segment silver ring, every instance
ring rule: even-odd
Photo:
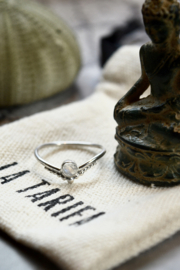
[[[105,155],[106,151],[101,145],[88,142],[80,142],[74,141],[76,142],[68,141],[59,141],[55,142],[47,143],[41,145],[36,148],[34,152],[35,156],[40,163],[49,171],[55,174],[63,179],[71,182],[78,178],[80,175],[84,174],[84,172],[90,168],[95,165],[96,161]],[[75,161],[70,160],[66,160],[62,163],[61,168],[56,167],[51,164],[40,157],[39,152],[42,148],[51,147],[53,146],[57,147],[66,146],[81,146],[92,147],[96,148],[101,149],[101,152],[90,159],[85,163],[78,167],[78,166]]]

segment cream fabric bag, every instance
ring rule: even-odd
[[[15,239],[42,252],[64,269],[75,270],[95,270],[110,269],[156,244],[173,234],[180,229],[180,186],[169,188],[149,188],[133,183],[118,173],[115,168],[113,158],[117,143],[114,138],[116,124],[113,118],[113,110],[117,101],[132,85],[140,77],[140,69],[138,53],[139,47],[124,47],[114,55],[104,70],[103,79],[97,88],[96,93],[86,100],[54,110],[36,115],[2,127],[0,134],[1,149],[0,156],[1,163],[0,172],[0,227]],[[107,150],[107,154],[100,160],[97,165],[89,170],[74,183],[70,185],[44,169],[42,165],[37,162],[33,154],[34,147],[43,143],[58,140],[68,140],[89,141],[102,144]],[[50,162],[60,166],[63,160],[71,158],[81,164],[94,154],[94,150],[89,152],[85,147],[84,150],[69,149],[65,151],[59,151],[48,149],[42,153]]]

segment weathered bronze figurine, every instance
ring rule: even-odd
[[[142,74],[140,78],[124,97],[120,99],[115,107],[114,116],[118,124],[116,138],[119,144],[115,157],[115,163],[119,171],[135,181],[148,185],[154,184],[161,186],[180,184],[180,41],[179,37],[180,27],[180,6],[177,0],[146,0],[143,6],[142,10],[145,27],[146,32],[153,42],[142,46],[140,50],[140,55]],[[140,99],[141,95],[146,91],[149,86],[151,86],[151,93],[148,97]]]

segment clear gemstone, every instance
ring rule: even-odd
[[[68,160],[69,161],[65,161],[62,165],[62,171],[63,175],[69,178],[71,178],[75,176],[77,174],[78,168],[76,163],[72,161]]]

